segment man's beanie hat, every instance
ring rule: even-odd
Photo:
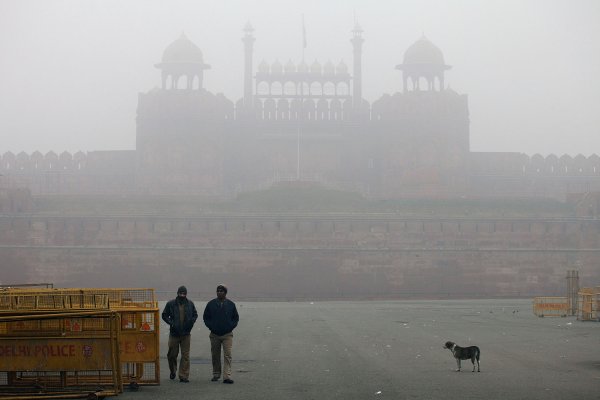
[[[227,288],[224,284],[220,284],[217,286],[217,290],[222,289],[223,289],[224,292],[227,293]]]
[[[187,294],[187,288],[184,286],[180,286],[177,291],[177,294],[182,293]]]

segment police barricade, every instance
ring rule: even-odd
[[[109,310],[109,298],[107,294],[101,294],[63,293],[53,291],[49,292],[42,292],[30,290],[12,290],[0,292],[0,315],[5,314],[18,315],[22,313],[32,314],[33,313],[44,313],[60,311],[106,310]]]
[[[567,297],[535,297],[533,300],[533,311],[536,316],[541,317],[551,316],[552,317],[566,317],[568,313],[568,301]]]
[[[595,288],[581,288],[578,294],[577,319],[583,321],[600,321],[600,286]]]
[[[12,295],[45,297],[52,296],[74,297],[81,300],[84,307],[90,306],[93,301],[99,302],[105,296],[108,302],[108,308],[120,314],[120,356],[123,380],[133,388],[139,385],[160,385],[159,332],[160,325],[158,303],[156,299],[154,289],[139,288],[54,288],[52,289],[14,289],[4,292]],[[2,302],[2,294],[0,294],[0,309]]]
[[[43,314],[35,313],[28,315],[10,315],[6,312],[0,316],[0,399],[51,398],[97,398],[114,395],[122,392],[119,352],[119,313],[112,311],[71,311]]]
[[[84,289],[54,289],[66,294],[78,292],[89,296],[107,294],[110,309],[119,312],[121,318],[120,331],[120,357],[122,365],[122,371],[123,381],[133,387],[140,385],[160,385],[159,332],[160,323],[158,303],[156,299],[154,289],[144,288],[86,288]]]

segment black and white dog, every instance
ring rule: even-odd
[[[470,359],[473,364],[473,368],[472,372],[475,372],[475,361],[477,361],[477,369],[480,373],[479,363],[480,355],[480,350],[478,346],[461,347],[450,341],[447,341],[443,347],[450,350],[456,360],[458,369],[457,368],[457,372],[460,372],[461,366],[461,360],[466,360]]]

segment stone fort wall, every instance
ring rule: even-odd
[[[112,216],[90,217],[0,216],[0,259],[12,268],[3,271],[2,283],[52,281],[58,286],[113,286],[154,287],[168,292],[184,282],[194,293],[210,295],[217,283],[224,282],[233,287],[237,297],[252,299],[267,298],[297,299],[318,298],[484,297],[503,296],[563,295],[566,289],[566,270],[578,268],[583,285],[597,285],[600,280],[600,271],[597,267],[600,257],[600,221],[586,218],[544,219],[396,218],[392,216],[345,216],[303,215],[271,216],[239,215],[235,216],[204,216],[184,218],[165,216]]]
[[[469,184],[465,194],[480,197],[550,197],[564,200],[567,194],[600,191],[600,157],[594,154],[588,157],[563,155],[559,157],[553,154],[544,157],[538,154],[531,156],[520,153],[493,153],[471,152],[465,173],[469,178]],[[14,187],[28,187],[34,195],[45,194],[111,194],[134,193],[136,189],[136,151],[99,151],[97,152],[78,152],[74,154],[65,151],[59,155],[53,152],[43,154],[36,152],[29,154],[22,152],[16,155],[11,152],[0,154],[0,174],[4,174],[4,184]]]

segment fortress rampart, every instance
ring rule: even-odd
[[[168,290],[183,278],[199,291],[211,292],[214,281],[225,281],[236,287],[239,297],[263,298],[432,297],[561,295],[564,291],[566,269],[578,268],[583,281],[600,282],[600,272],[596,266],[600,260],[600,220],[580,218],[513,219],[451,218],[403,218],[391,216],[312,215],[261,216],[253,215],[221,216],[213,215],[181,218],[165,216],[111,216],[89,217],[5,216],[0,218],[0,257],[12,266],[3,279],[9,282],[50,280],[61,286],[101,286],[113,282],[116,276],[125,286],[150,286]]]
[[[600,157],[594,154],[588,157],[563,155],[559,157],[552,154],[545,157],[538,154],[531,156],[520,153],[493,153],[471,152],[469,156],[469,162],[462,173],[469,177],[469,186],[464,195],[476,197],[548,197],[564,200],[569,193],[582,193],[600,191]],[[105,151],[103,152],[78,152],[74,154],[63,152],[59,156],[52,152],[44,154],[37,152],[30,154],[22,152],[16,155],[10,152],[0,154],[0,173],[5,175],[3,184],[14,187],[28,187],[34,195],[47,194],[119,194],[136,192],[136,151]]]

